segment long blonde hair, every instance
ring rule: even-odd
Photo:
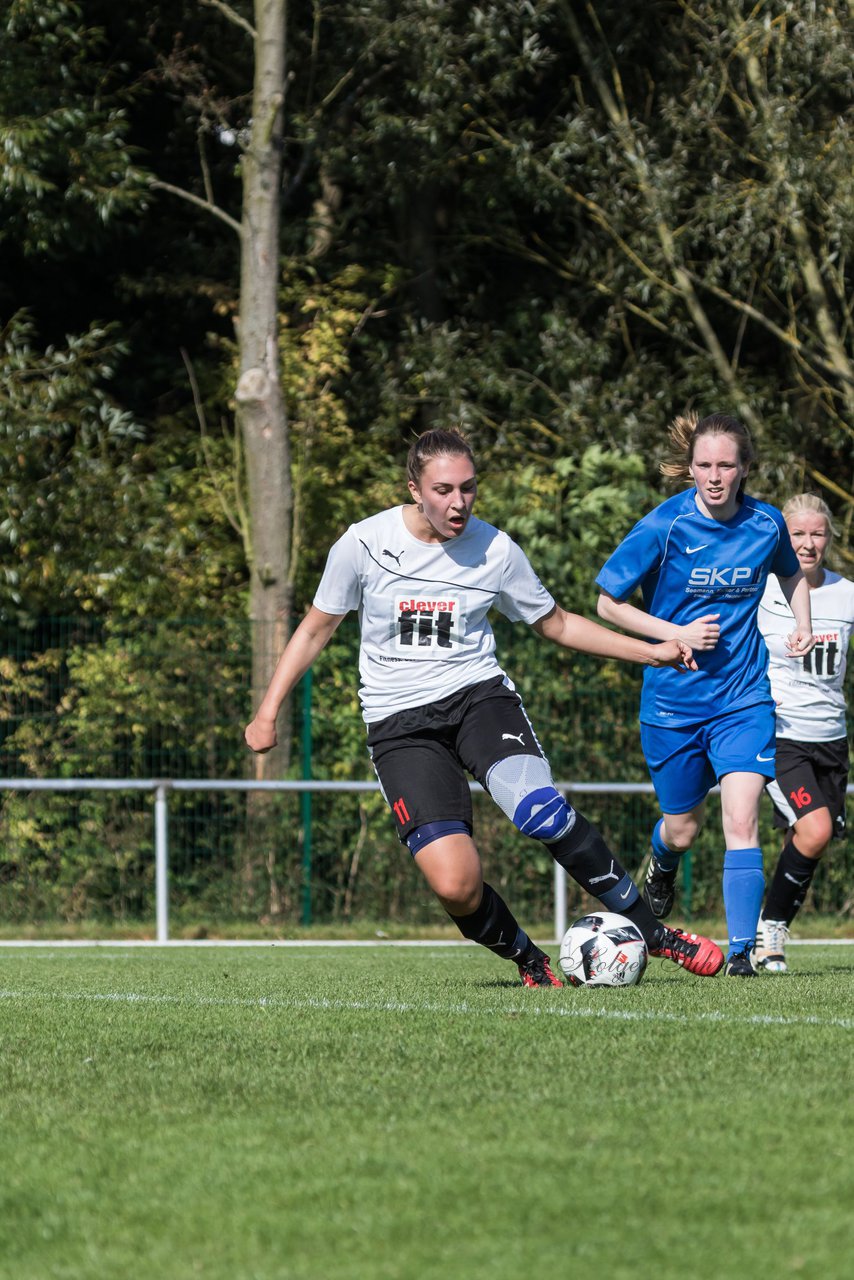
[[[696,412],[690,411],[675,418],[669,429],[670,449],[668,455],[660,465],[660,471],[665,477],[687,481],[693,480],[690,468],[698,439],[706,435],[730,435],[737,442],[740,464],[745,467],[752,465],[756,460],[756,452],[748,429],[740,420],[722,413],[714,413],[701,419]]]

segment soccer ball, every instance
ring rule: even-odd
[[[648,953],[645,941],[638,927],[625,917],[615,913],[602,912],[587,915],[574,922],[566,932],[561,942],[558,965],[573,987],[592,987],[601,986],[624,987],[635,985],[641,980],[647,965]]]

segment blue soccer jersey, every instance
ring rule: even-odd
[[[719,613],[720,638],[714,650],[694,652],[699,671],[687,674],[668,667],[645,669],[640,714],[641,722],[667,727],[692,724],[770,698],[767,648],[757,625],[757,610],[770,572],[787,579],[799,569],[782,514],[773,506],[745,496],[735,516],[723,522],[704,515],[696,504],[694,487],[662,503],[637,523],[608,560],[595,580],[600,588],[618,600],[625,601],[640,586],[646,612],[682,626],[710,613]]]

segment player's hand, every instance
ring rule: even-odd
[[[814,647],[816,643],[816,639],[813,633],[797,629],[787,636],[787,649],[789,656],[798,658],[806,656]]]
[[[704,651],[715,649],[720,637],[719,613],[701,616],[690,623],[680,626],[677,630],[678,638],[688,644],[693,649]]]
[[[257,717],[245,728],[244,737],[246,742],[251,749],[257,753],[265,753],[277,745],[277,736],[275,722]]]
[[[690,646],[681,639],[672,639],[652,645],[654,651],[651,665],[656,667],[669,666],[681,671],[696,671],[698,667]]]

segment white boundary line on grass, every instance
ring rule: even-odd
[[[406,940],[384,939],[346,940],[326,939],[284,940],[174,939],[161,943],[153,939],[93,940],[64,939],[50,940],[15,939],[0,941],[0,951],[6,948],[66,948],[70,949],[101,948],[144,948],[165,949],[188,948],[255,948],[268,947],[291,948],[371,948],[405,947],[441,948],[472,947],[478,945],[466,939],[436,940]],[[854,946],[854,938],[790,939],[786,943],[790,946]],[[558,945],[556,939],[547,939],[544,945]]]
[[[824,1018],[813,1015],[796,1016],[774,1015],[733,1015],[715,1011],[693,1014],[680,1014],[657,1011],[579,1008],[561,1004],[537,1005],[529,1003],[508,1005],[498,1009],[483,1009],[465,1002],[445,1005],[435,1002],[367,1001],[314,998],[257,997],[252,998],[195,997],[134,993],[39,992],[0,989],[0,1001],[11,1000],[171,1006],[176,1007],[217,1007],[291,1011],[354,1012],[409,1014],[436,1013],[452,1016],[494,1016],[521,1015],[592,1019],[611,1021],[666,1023],[682,1025],[697,1024],[738,1025],[777,1027],[808,1026],[854,1030],[854,1018]]]

